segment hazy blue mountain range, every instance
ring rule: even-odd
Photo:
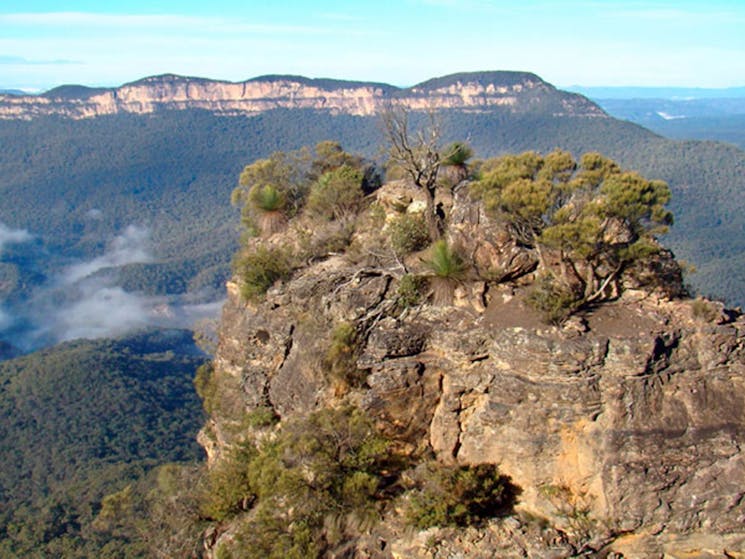
[[[669,138],[676,139],[693,139],[722,141],[732,143],[745,150],[745,97],[695,98],[687,99],[671,98],[636,98],[628,99],[600,98],[594,99],[603,109],[616,118],[632,121]]]

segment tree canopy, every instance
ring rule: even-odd
[[[274,152],[269,157],[256,160],[245,167],[239,177],[239,184],[232,192],[231,203],[242,207],[242,221],[250,232],[270,235],[280,229],[287,219],[297,214],[306,203],[311,206],[311,211],[322,214],[329,218],[338,219],[362,196],[362,192],[379,180],[373,167],[361,157],[347,153],[338,142],[327,140],[316,144],[314,148],[305,147],[291,152]]]
[[[589,302],[612,295],[617,288],[615,284],[623,270],[640,258],[659,250],[653,236],[665,233],[674,218],[664,205],[670,200],[670,190],[664,181],[646,179],[634,171],[623,171],[615,162],[595,152],[584,154],[577,163],[568,152],[556,150],[544,156],[534,152],[506,156],[486,161],[481,168],[482,177],[472,185],[472,193],[483,199],[488,210],[505,221],[508,229],[519,242],[536,250],[542,265],[563,287],[577,293],[577,303]]]

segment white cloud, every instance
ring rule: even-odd
[[[62,275],[62,282],[69,285],[89,276],[102,269],[134,263],[151,261],[151,257],[148,251],[149,239],[149,233],[147,229],[138,227],[134,225],[129,225],[122,234],[114,238],[109,248],[104,254],[89,261],[70,266]]]
[[[28,59],[23,57],[17,56],[0,55],[0,65],[16,65],[27,66],[50,65],[63,65],[80,64],[80,62],[71,60],[61,59],[48,60],[44,59]]]
[[[12,229],[6,226],[0,221],[0,253],[2,253],[5,245],[13,243],[21,243],[30,241],[33,237],[27,230],[17,229]]]
[[[204,18],[176,15],[108,14],[84,12],[43,12],[41,13],[16,13],[0,14],[0,24],[13,25],[40,26],[50,26],[121,27],[171,27],[200,26],[215,21],[221,21],[220,18]]]
[[[48,328],[54,332],[56,341],[63,341],[81,338],[94,338],[116,336],[147,325],[149,312],[147,302],[144,298],[126,292],[120,287],[85,285],[85,297],[57,310],[49,318]]]
[[[94,275],[97,271],[133,263],[151,261],[149,230],[131,224],[112,240],[103,254],[88,261],[78,263],[63,270],[47,284],[38,287],[31,298],[22,305],[11,308],[0,308],[0,333],[16,324],[24,324],[23,332],[16,332],[10,342],[27,350],[79,338],[115,337],[144,327],[191,328],[196,320],[218,317],[223,301],[203,302],[215,295],[208,292],[170,296],[151,296],[126,291],[116,284],[116,274]],[[18,240],[32,238],[26,232],[14,231],[3,226],[0,238]]]

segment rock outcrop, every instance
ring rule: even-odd
[[[413,110],[447,109],[482,110],[501,108],[516,112],[543,111],[556,115],[607,117],[599,107],[580,95],[559,91],[533,74],[516,72],[488,72],[448,76],[403,89],[384,84],[330,80],[313,80],[296,76],[267,76],[236,83],[168,75],[151,77],[113,89],[64,86],[38,96],[20,95],[0,95],[0,119],[27,119],[47,115],[58,115],[69,118],[78,119],[121,113],[147,114],[162,110],[200,109],[226,115],[255,114],[274,109],[309,109],[356,115],[371,115],[392,102]]]
[[[393,513],[347,556],[384,557],[702,557],[744,557],[745,526],[745,317],[714,302],[669,297],[653,289],[626,289],[620,297],[574,317],[561,326],[547,326],[520,296],[537,265],[529,251],[516,245],[467,196],[456,195],[449,210],[451,237],[460,238],[476,265],[499,271],[492,281],[464,280],[456,287],[452,306],[437,306],[426,303],[405,309],[396,304],[403,266],[416,267],[419,257],[385,263],[376,256],[329,255],[297,271],[291,280],[274,286],[260,303],[243,301],[236,283],[229,283],[213,377],[219,392],[219,405],[200,436],[213,464],[241,437],[241,416],[260,406],[271,406],[282,419],[347,400],[365,410],[402,452],[413,456],[432,452],[440,462],[464,464],[496,463],[520,490],[515,515],[469,529],[433,529],[419,533],[399,527]],[[357,336],[356,366],[363,372],[364,383],[340,388],[324,372],[323,359],[334,324],[354,324]],[[404,199],[416,207],[419,193],[400,194],[401,185],[388,185],[376,193],[381,206]]]

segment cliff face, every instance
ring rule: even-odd
[[[512,243],[478,205],[461,192],[450,202],[450,237],[468,239],[481,258],[500,265],[505,277],[520,278],[514,283],[489,287],[482,281],[463,281],[456,287],[452,306],[424,304],[402,311],[396,302],[402,272],[399,264],[382,265],[371,257],[329,256],[298,271],[291,281],[275,285],[260,304],[243,301],[236,283],[229,283],[214,373],[219,405],[200,436],[213,464],[242,436],[241,417],[259,406],[270,405],[283,419],[344,401],[360,406],[405,455],[433,452],[441,463],[496,463],[520,490],[516,516],[465,530],[442,529],[413,534],[396,524],[394,513],[373,532],[372,540],[385,542],[373,552],[360,541],[353,556],[382,557],[575,557],[584,549],[603,557],[740,557],[745,545],[745,453],[745,317],[712,302],[699,303],[628,285],[622,296],[558,327],[545,325],[520,295],[536,264],[526,250]],[[332,327],[341,322],[353,324],[358,333],[356,363],[366,379],[360,386],[340,390],[324,373],[322,360]],[[417,192],[388,185],[376,195],[383,208],[421,205]]]
[[[113,89],[92,89],[73,87],[58,88],[40,96],[0,95],[0,119],[27,119],[47,115],[57,115],[77,119],[121,113],[147,114],[160,110],[202,109],[225,115],[255,114],[274,109],[310,109],[357,115],[373,115],[391,100],[412,110],[447,109],[487,110],[500,107],[517,112],[540,109],[555,115],[605,117],[605,113],[596,105],[579,95],[561,92],[532,74],[509,72],[492,72],[480,74],[459,74],[427,82],[411,88],[401,89],[383,84],[309,79],[291,76],[270,76],[237,83],[215,81],[169,75],[148,78]]]

